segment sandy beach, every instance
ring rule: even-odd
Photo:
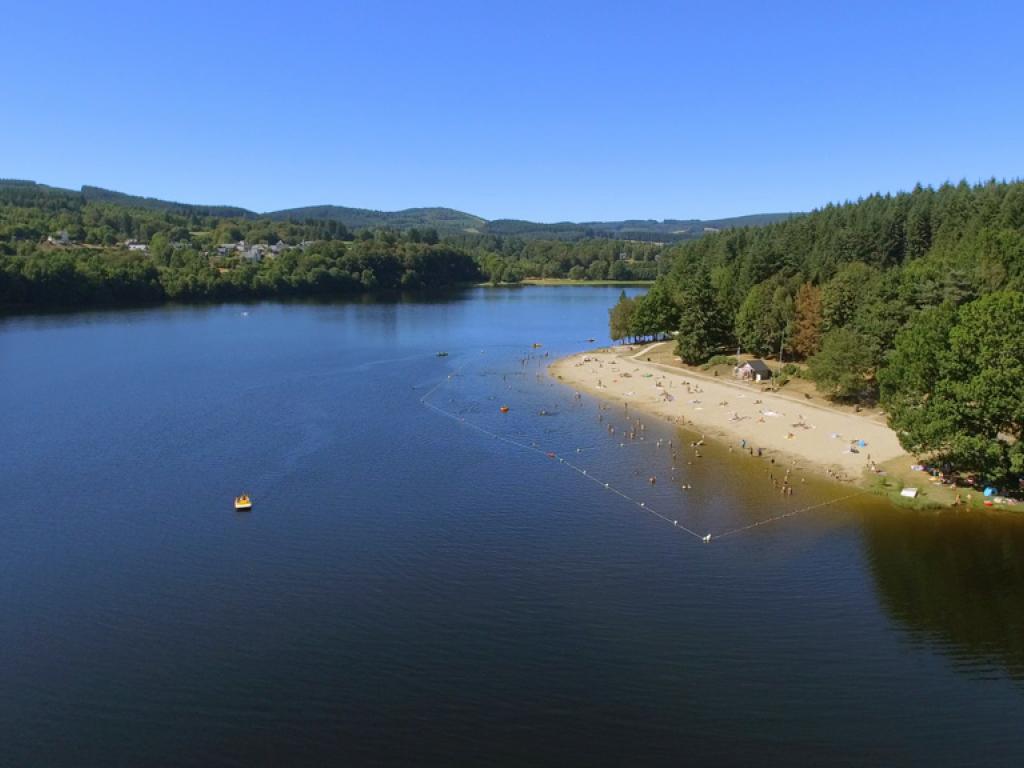
[[[873,464],[881,465],[903,456],[908,464],[914,462],[899,444],[896,434],[876,416],[822,406],[791,395],[769,392],[767,385],[713,376],[646,360],[656,349],[663,354],[670,341],[651,345],[619,348],[581,353],[557,360],[549,368],[549,373],[562,383],[605,400],[619,402],[703,433],[707,438],[723,440],[735,450],[756,451],[784,460],[796,460],[800,465],[848,482],[862,479]]]

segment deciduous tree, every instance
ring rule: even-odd
[[[804,283],[798,291],[794,303],[794,310],[793,329],[791,347],[794,353],[800,357],[806,359],[817,353],[820,348],[822,335],[822,305],[820,288],[810,283]]]

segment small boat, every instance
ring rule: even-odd
[[[588,338],[587,341],[589,343],[593,343],[596,341],[595,338]]]
[[[500,410],[500,412],[504,414],[509,412],[509,406],[501,406],[499,410]]]
[[[532,346],[534,348],[541,348],[543,344],[539,343],[533,343]]]
[[[246,511],[251,510],[253,505],[251,499],[247,494],[243,494],[234,499],[234,509],[241,511]]]
[[[450,354],[446,351],[440,351],[436,353],[437,358],[438,357],[446,357]]]

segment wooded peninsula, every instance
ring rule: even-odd
[[[735,350],[807,364],[779,366],[782,380],[796,375],[811,377],[820,391],[838,400],[880,402],[904,448],[952,472],[969,473],[1019,491],[1024,464],[1024,184],[990,182],[975,186],[962,183],[934,189],[917,187],[911,193],[871,197],[853,204],[835,205],[781,223],[720,233],[672,249],[669,267],[645,296],[621,300],[610,312],[611,337],[619,339],[674,335],[676,353],[686,365],[726,362]]]

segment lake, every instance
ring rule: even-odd
[[[607,341],[607,312],[620,288],[566,286],[468,290],[433,300],[180,307],[0,319],[0,764],[16,766],[491,765],[1024,765],[1024,522],[1010,517],[904,511],[873,495],[848,498],[850,488],[807,477],[792,498],[773,493],[766,463],[713,445],[689,465],[682,447],[696,437],[645,418],[644,439],[622,443],[606,429],[626,416],[553,382],[544,369],[551,358]],[[254,496],[253,512],[236,513],[231,499],[244,491]]]

